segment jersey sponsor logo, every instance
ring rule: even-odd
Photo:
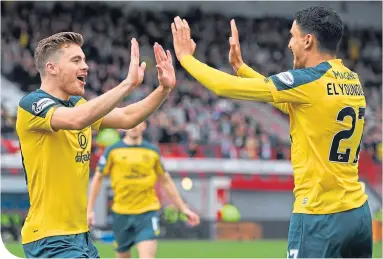
[[[358,75],[356,73],[349,71],[337,71],[333,70],[332,72],[333,72],[335,78],[337,79],[352,80],[356,80],[358,79]]]
[[[145,168],[143,168],[139,165],[132,165],[130,172],[126,173],[124,176],[125,179],[140,179],[148,177],[148,173],[146,172]]]
[[[78,151],[75,157],[75,161],[78,163],[84,163],[90,161],[90,158],[91,156],[89,151],[85,152],[87,153],[79,152]],[[86,149],[88,145],[88,141],[87,138],[84,133],[80,132],[78,134],[78,141],[80,148],[82,148],[84,150]]]
[[[56,102],[49,98],[42,98],[42,99],[38,101],[33,103],[32,106],[32,110],[35,114],[39,114],[40,112],[44,110],[44,108],[48,107],[50,105],[55,103]]]
[[[291,72],[287,71],[288,72],[283,72],[276,75],[277,78],[283,83],[287,85],[293,85],[294,81],[294,78]]]
[[[79,133],[78,134],[78,141],[79,145],[82,149],[86,149],[86,148],[88,144],[88,142],[86,136],[81,132]]]
[[[90,161],[91,156],[89,150],[87,153],[77,152],[77,155],[75,157],[75,161],[78,163],[85,163],[89,161]]]

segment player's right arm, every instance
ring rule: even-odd
[[[104,175],[109,174],[111,169],[112,161],[110,154],[111,149],[107,148],[102,156],[100,157],[97,168],[93,177],[91,184],[89,193],[88,202],[87,213],[88,225],[92,226],[95,224],[95,220],[94,207],[99,193],[101,188],[102,182]]]
[[[25,124],[28,131],[34,131],[45,130],[49,131],[66,130],[79,130],[95,124],[111,111],[142,82],[145,66],[144,62],[139,67],[139,51],[137,41],[133,38],[131,49],[131,58],[128,77],[116,87],[104,94],[90,101],[74,107],[66,107],[60,104],[58,100],[48,95],[31,94],[24,98],[20,102],[21,114],[25,111],[29,112]]]
[[[80,130],[87,127],[91,125],[102,118],[113,110],[125,97],[129,95],[135,87],[135,85],[129,84],[123,81],[121,84],[98,97],[81,105],[77,106],[73,108],[58,106],[56,108],[52,113],[51,124],[52,129],[56,131],[61,129],[62,130]]]
[[[102,173],[100,171],[96,171],[93,178],[91,183],[89,196],[88,201],[87,213],[88,225],[91,226],[95,225],[95,219],[94,206],[101,188],[103,177]]]
[[[87,213],[88,225],[91,226],[95,225],[95,221],[94,206],[101,188],[103,177],[102,173],[98,171],[96,171],[94,175],[91,183],[89,196],[88,203]]]
[[[264,76],[259,73],[255,71],[244,63],[239,67],[239,68],[237,71],[237,75],[244,78],[258,78],[265,79],[265,76]],[[281,103],[269,102],[271,105],[283,112],[283,113],[288,114],[288,104],[286,103]]]
[[[192,226],[196,226],[200,223],[200,219],[198,215],[194,212],[190,210],[181,197],[174,182],[173,181],[169,173],[165,171],[161,161],[160,156],[158,156],[158,159],[156,163],[155,168],[158,178],[157,178],[160,185],[164,188],[166,195],[179,210],[187,216],[189,224]]]
[[[131,42],[131,57],[128,76],[121,84],[102,95],[92,100],[74,108],[60,107],[54,110],[51,120],[51,126],[53,130],[57,130],[61,129],[66,130],[79,130],[89,126],[100,120],[102,118],[109,113],[143,81],[144,71],[146,66],[145,62],[139,65],[139,47],[137,41],[133,38]]]
[[[74,130],[80,130],[94,124],[98,121],[102,121],[102,117],[113,109],[120,101],[124,97],[134,88],[123,83],[104,94],[88,102],[82,101],[83,103],[74,107],[66,107],[55,98],[44,93],[34,92],[22,98],[19,104],[18,114],[18,118],[22,118],[23,124],[21,125],[25,130],[30,132],[43,131]]]
[[[310,89],[308,86],[315,77],[305,75],[305,70],[301,73],[298,71],[288,71],[265,79],[253,78],[242,78],[225,73],[216,69],[212,68],[193,57],[196,45],[190,36],[190,28],[186,21],[179,17],[175,17],[175,23],[171,23],[175,53],[177,58],[183,67],[198,81],[207,88],[220,96],[229,97],[235,99],[260,101],[263,102],[289,103],[304,104],[309,104],[315,96],[309,95]]]
[[[266,77],[261,74],[257,72],[245,64],[242,58],[240,45],[239,40],[239,35],[234,18],[230,23],[232,36],[229,39],[230,48],[229,53],[229,60],[234,70],[237,74],[237,76],[245,78],[259,78],[263,79]],[[278,103],[270,102],[271,105],[280,110],[284,113],[288,114],[288,103]]]

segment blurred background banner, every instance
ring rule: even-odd
[[[311,2],[151,2],[144,1],[126,2],[105,1],[101,2],[2,2],[2,7],[1,50],[1,230],[3,240],[11,244],[19,239],[20,230],[29,207],[29,200],[22,167],[18,140],[15,130],[16,112],[19,100],[29,92],[40,87],[40,79],[34,64],[33,53],[38,41],[59,31],[74,31],[83,34],[85,42],[83,48],[89,67],[85,97],[89,100],[108,91],[126,77],[130,59],[129,47],[131,38],[136,37],[140,45],[141,60],[148,63],[143,84],[124,100],[124,105],[141,100],[157,87],[157,72],[154,65],[153,43],[157,42],[173,52],[170,25],[176,15],[181,15],[188,20],[197,49],[195,55],[199,60],[228,73],[234,73],[228,60],[230,29],[229,20],[235,18],[239,31],[243,59],[247,64],[266,76],[290,69],[294,60],[287,46],[294,11],[315,4]],[[292,191],[294,186],[290,157],[289,121],[287,116],[268,104],[224,99],[208,91],[192,78],[175,62],[178,86],[158,111],[149,118],[145,138],[159,146],[165,168],[169,171],[186,202],[201,215],[202,224],[191,229],[158,187],[162,205],[161,216],[161,239],[210,240],[258,240],[287,240],[288,226],[294,200]],[[369,198],[370,209],[374,215],[381,215],[382,197],[382,3],[369,1],[357,2],[326,2],[314,3],[332,8],[340,14],[346,25],[339,55],[345,65],[359,74],[367,101],[365,130],[359,159],[359,174]],[[114,239],[110,235],[110,207],[113,194],[106,178],[96,205],[96,228],[91,230],[94,238],[108,242]],[[98,134],[94,132],[90,167],[92,176],[99,158],[107,146],[116,141],[122,136],[120,131],[107,130]],[[285,256],[286,247],[283,242],[281,252],[276,244],[263,253],[242,256],[252,257]],[[381,241],[381,219],[377,216],[374,222],[375,241]],[[211,257],[220,257],[220,253],[212,253]],[[233,257],[241,256],[237,251]]]

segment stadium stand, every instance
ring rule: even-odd
[[[169,49],[172,45],[169,25],[176,14],[171,12],[132,11],[124,12],[118,8],[99,2],[89,5],[73,2],[68,2],[40,5],[32,2],[14,3],[2,2],[2,76],[18,86],[25,93],[39,88],[39,76],[34,66],[33,51],[38,40],[55,32],[71,30],[81,32],[85,39],[84,50],[90,70],[85,98],[90,99],[110,89],[126,76],[129,59],[128,41],[133,37],[138,38],[142,60],[147,62],[148,66],[145,76],[144,84],[125,100],[128,104],[141,99],[153,90],[157,83],[152,45],[156,41]],[[160,144],[162,153],[166,157],[215,157],[253,159],[289,159],[289,149],[288,118],[270,105],[224,99],[218,97],[201,87],[182,70],[177,70],[178,87],[159,111],[150,118],[146,137],[155,142]],[[366,124],[363,142],[363,156],[370,157],[372,162],[381,163],[381,139],[382,109],[381,105],[382,75],[381,58],[382,50],[381,31],[345,27],[345,36],[341,44],[340,55],[346,65],[359,74],[364,87],[368,105],[366,112]],[[288,69],[292,62],[291,52],[286,48],[291,20],[274,17],[256,19],[236,17],[240,33],[242,51],[246,62],[263,74],[268,75]],[[219,14],[206,14],[196,8],[186,17],[192,26],[193,36],[198,46],[196,56],[201,60],[212,66],[228,72],[233,71],[224,53],[228,53],[229,17]],[[1,110],[2,153],[18,152],[18,145],[14,130],[15,114],[2,105]]]

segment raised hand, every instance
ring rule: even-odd
[[[176,83],[176,79],[175,72],[172,61],[172,57],[170,52],[171,51],[167,50],[166,55],[162,46],[155,42],[154,47],[154,51],[156,63],[157,63],[156,68],[157,68],[159,84],[168,89],[172,89],[175,87]]]
[[[231,27],[231,36],[229,39],[230,46],[229,57],[229,61],[235,71],[237,72],[241,65],[244,63],[241,54],[238,31],[236,25],[236,24],[234,19],[232,19],[230,23]]]
[[[193,55],[195,50],[196,46],[195,42],[191,38],[190,28],[186,20],[185,19],[181,20],[181,19],[178,15],[175,19],[174,17],[174,23],[171,24],[171,26],[173,37],[173,42],[176,56],[179,62],[180,61],[182,60],[183,56],[188,55]]]
[[[127,77],[124,81],[125,84],[131,87],[136,87],[142,83],[144,76],[144,72],[146,67],[146,63],[142,62],[140,66],[139,63],[139,47],[138,43],[134,37],[131,41],[131,57],[128,75]]]

